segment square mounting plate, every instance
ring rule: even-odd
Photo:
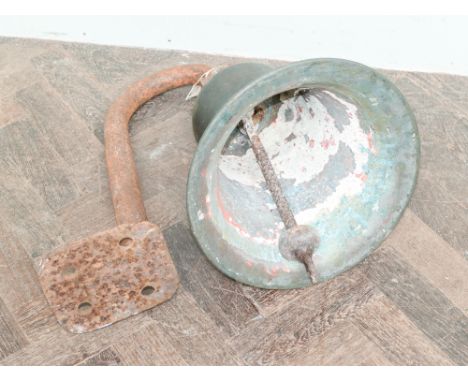
[[[175,267],[170,256],[163,236],[158,226],[148,222],[142,222],[134,224],[123,224],[68,245],[50,254],[40,266],[39,275],[42,288],[59,322],[71,332],[80,333],[98,329],[153,307],[171,298],[178,286],[179,280]]]

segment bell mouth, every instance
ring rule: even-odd
[[[320,228],[322,218],[335,210],[342,198],[351,198],[363,191],[367,178],[367,173],[376,153],[372,129],[361,121],[365,118],[354,102],[340,93],[322,88],[300,88],[276,95],[257,105],[255,109],[261,108],[263,117],[258,124],[258,134],[266,150],[297,223]],[[216,191],[216,207],[220,214],[216,222],[224,232],[235,231],[253,257],[264,260],[266,251],[269,247],[269,258],[273,261],[278,261],[277,250],[280,235],[285,228],[253,152],[249,138],[239,124],[229,137],[221,152],[218,168],[213,179],[213,187]],[[247,115],[253,115],[253,109]]]
[[[245,104],[228,122],[217,117],[207,129],[194,158],[189,180],[188,199],[189,216],[194,234],[205,253],[218,268],[235,279],[251,285],[269,288],[292,288],[310,285],[310,280],[303,264],[281,253],[280,240],[285,228],[253,152],[250,141],[239,122],[260,110],[262,117],[257,126],[257,132],[266,150],[297,223],[312,228],[321,239],[313,255],[319,281],[328,279],[355,265],[376,248],[396,223],[410,197],[416,177],[419,145],[415,122],[403,98],[393,85],[385,81],[364,94],[358,86],[348,87],[341,83],[305,82],[272,95],[252,97],[249,104],[247,88]],[[273,73],[259,79],[255,84],[257,89],[274,77]],[[367,76],[379,76],[373,70],[359,65]],[[391,105],[383,103],[382,92],[387,96],[391,93]],[[330,60],[330,66],[338,63],[334,60]],[[399,122],[394,120],[396,109]]]

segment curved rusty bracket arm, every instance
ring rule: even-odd
[[[112,104],[107,115],[105,127],[105,152],[110,186],[117,224],[114,228],[100,232],[61,248],[48,255],[39,269],[39,278],[45,295],[54,311],[59,322],[70,331],[79,333],[99,329],[153,307],[171,298],[178,287],[179,279],[161,231],[157,225],[148,222],[139,186],[139,182],[128,132],[128,123],[133,114],[140,106],[151,98],[174,88],[195,83],[209,67],[202,65],[185,65],[159,72],[132,85]]]
[[[147,220],[146,213],[141,195],[138,177],[128,132],[128,124],[135,111],[143,104],[152,98],[174,88],[192,84],[211,68],[204,65],[184,65],[161,71],[133,84],[112,104],[107,114],[105,126],[105,152],[110,186],[117,224],[135,223]]]

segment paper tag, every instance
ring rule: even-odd
[[[192,87],[186,97],[186,101],[197,97],[204,86],[220,71],[226,67],[226,65],[222,65],[213,68],[203,74]]]

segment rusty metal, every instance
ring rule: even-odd
[[[312,227],[305,225],[297,225],[284,231],[280,235],[278,244],[279,250],[283,257],[290,260],[298,260],[303,263],[312,283],[318,282],[316,269],[313,257],[315,250],[319,244],[319,238],[316,232]]]
[[[41,281],[50,304],[54,309],[58,321],[72,332],[85,332],[106,326],[114,322],[148,309],[169,299],[178,287],[178,278],[160,229],[155,225],[148,222],[140,222],[133,224],[122,224],[110,230],[104,231],[70,245],[54,254],[43,269],[41,275]]]
[[[286,198],[282,190],[281,185],[276,174],[267,152],[258,134],[254,130],[253,128],[247,127],[245,129],[250,140],[252,149],[266,182],[268,188],[272,195],[273,200],[274,200],[281,218],[284,223],[286,228],[290,229],[298,225],[297,223]]]
[[[135,83],[126,90],[111,106],[107,115],[105,130],[105,139],[106,145],[105,150],[110,186],[117,224],[134,223],[147,220],[139,185],[138,178],[128,133],[128,123],[132,115],[139,107],[150,99],[172,89],[195,83],[210,67],[203,65],[186,65],[164,70]]]
[[[316,282],[316,273],[313,261],[313,252],[319,240],[317,236],[310,227],[298,225],[287,199],[285,196],[280,183],[267,152],[258,134],[258,127],[264,116],[264,110],[258,106],[254,111],[252,118],[244,118],[241,122],[241,127],[248,137],[257,162],[264,177],[267,187],[271,194],[277,208],[279,214],[285,226],[286,230],[279,245],[281,253],[288,258],[295,258],[304,264],[312,282]]]
[[[128,122],[135,111],[148,100],[167,91],[178,87],[195,83],[209,67],[202,65],[188,65],[171,68],[157,73],[133,84],[113,103],[108,112],[105,127],[105,150],[109,181],[115,213],[117,227],[96,234],[61,248],[48,255],[40,266],[39,275],[42,288],[60,323],[71,332],[81,333],[101,328],[155,306],[171,298],[178,286],[179,279],[162,234],[158,226],[148,222],[140,190],[138,177],[128,134]]]

